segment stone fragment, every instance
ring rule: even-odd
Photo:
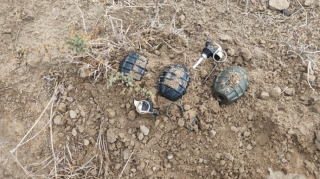
[[[77,117],[77,113],[73,110],[70,110],[70,117],[71,119],[75,119]]]
[[[260,95],[261,99],[268,99],[269,97],[269,93],[264,91],[263,92],[262,91]]]
[[[185,104],[184,106],[184,110],[187,111],[191,109],[191,106],[189,104]]]
[[[309,7],[307,6],[311,6],[314,2],[314,0],[305,0],[303,4],[303,5]]]
[[[65,113],[67,111],[67,107],[65,103],[60,103],[58,106],[57,111],[61,113]]]
[[[215,137],[217,132],[214,130],[210,130],[209,134],[210,134],[211,137]]]
[[[149,127],[148,129],[145,125],[141,125],[140,127],[140,131],[145,135],[148,135],[149,133]]]
[[[63,120],[61,116],[59,115],[55,116],[55,118],[53,120],[54,124],[59,125],[63,125]]]
[[[180,127],[184,126],[185,123],[183,118],[179,118],[178,120],[178,124]]]
[[[110,108],[108,109],[106,109],[108,117],[113,118],[114,118],[116,114],[114,110]]]
[[[221,34],[219,37],[220,40],[223,41],[232,42],[232,38],[228,35],[224,34]]]
[[[117,140],[117,136],[114,130],[110,129],[108,129],[107,132],[107,142],[112,143],[113,143]]]
[[[73,128],[72,130],[72,134],[73,136],[77,136],[77,132],[76,128]]]
[[[245,61],[249,61],[252,57],[252,53],[248,50],[250,49],[244,48],[243,48],[240,53],[243,58]]]
[[[88,141],[90,140],[84,139],[84,145],[87,146],[88,146],[90,142]]]
[[[275,97],[279,97],[281,94],[281,88],[277,86],[272,89],[271,90],[270,95],[271,93],[271,96]]]
[[[269,0],[269,7],[272,9],[279,10],[288,9],[290,3],[286,0]]]
[[[234,56],[235,54],[235,50],[233,48],[229,48],[227,51],[228,56]]]
[[[136,116],[136,112],[133,110],[131,110],[128,114],[128,119],[130,120],[134,120]]]
[[[289,96],[293,96],[295,93],[295,89],[293,88],[287,88],[284,92],[285,94]]]

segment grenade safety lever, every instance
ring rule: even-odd
[[[198,60],[193,66],[193,69],[196,69],[199,64],[205,59],[211,57],[213,57],[215,61],[219,61],[222,58],[223,54],[221,46],[214,42],[210,40],[207,40],[205,47],[202,52],[201,56]]]

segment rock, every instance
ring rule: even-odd
[[[183,15],[180,15],[179,18],[180,22],[183,22],[185,19],[185,15],[181,14]]]
[[[228,35],[224,34],[221,34],[219,37],[220,40],[223,41],[232,42],[232,38]]]
[[[128,119],[131,120],[135,120],[136,114],[137,113],[133,110],[131,110],[128,114]]]
[[[287,9],[289,6],[289,2],[286,0],[269,0],[269,6],[271,9],[280,10]]]
[[[293,96],[295,93],[295,89],[293,88],[287,88],[284,92],[285,94],[289,96]]]
[[[130,149],[125,149],[123,152],[123,156],[124,160],[130,159],[129,158],[131,154],[132,153],[128,150]]]
[[[12,29],[10,28],[4,28],[2,32],[4,34],[11,34],[12,33]]]
[[[75,119],[77,117],[77,113],[73,110],[70,110],[70,117],[71,119]]]
[[[84,132],[85,128],[83,125],[79,125],[78,128],[79,132],[82,133]]]
[[[234,156],[229,153],[226,153],[225,156],[228,160],[233,161],[234,161]]]
[[[233,48],[229,48],[227,51],[227,54],[230,56],[234,56],[235,54],[235,50]]]
[[[139,165],[137,167],[138,170],[141,171],[145,168],[146,165],[144,161],[141,161]]]
[[[221,166],[223,166],[227,163],[226,162],[225,160],[221,160],[220,163]]]
[[[183,118],[179,118],[178,120],[178,124],[180,127],[184,126],[185,123]]]
[[[214,130],[210,130],[209,133],[211,137],[215,137],[216,135],[216,131]]]
[[[73,136],[77,136],[77,132],[76,128],[73,128],[72,130],[72,134]]]
[[[139,133],[138,138],[140,141],[144,138],[144,137],[143,133]]]
[[[205,69],[201,69],[200,74],[201,78],[206,78],[208,74],[208,73]],[[190,108],[190,105],[189,106]],[[186,110],[186,109],[185,108],[185,110]]]
[[[240,53],[243,58],[245,61],[249,61],[252,57],[252,53],[248,50],[250,49],[244,48],[243,48]]]
[[[235,126],[231,126],[231,131],[235,132],[235,134],[238,130]]]
[[[107,132],[107,142],[112,143],[113,143],[117,140],[117,136],[114,130],[110,129],[108,129]]]
[[[58,106],[57,111],[61,113],[65,113],[67,111],[67,107],[65,103],[60,103]]]
[[[184,110],[189,111],[191,108],[192,107],[188,104],[186,104],[183,106]]]
[[[114,118],[116,114],[114,110],[110,108],[108,109],[106,109],[108,117],[113,118]]]
[[[303,5],[309,7],[307,6],[311,6],[314,2],[314,0],[305,0],[303,4]]]
[[[118,170],[121,168],[121,164],[119,163],[118,162],[115,166],[115,169]]]
[[[262,91],[260,95],[261,99],[265,99],[269,98],[269,93],[264,91],[263,92]]]
[[[250,143],[247,147],[247,150],[252,150],[253,148],[251,144]]]
[[[63,120],[61,116],[59,115],[55,116],[55,118],[53,120],[54,124],[59,125],[63,125]]]
[[[207,107],[213,111],[214,113],[218,113],[220,110],[220,106],[218,101],[216,100],[211,100],[207,102]]]
[[[245,132],[244,135],[244,137],[248,137],[252,134],[249,132]]]
[[[287,16],[291,16],[291,12],[287,9],[283,9],[282,12],[282,13]]]
[[[88,146],[90,142],[88,141],[90,140],[84,139],[84,145],[87,146]]]
[[[281,94],[281,88],[276,86],[277,87],[274,87],[271,91],[271,96],[275,97],[279,97]]]
[[[173,159],[173,154],[169,154],[167,157],[168,161],[169,160]]]
[[[148,135],[149,134],[149,130],[145,125],[141,125],[140,127],[140,131],[145,135]]]

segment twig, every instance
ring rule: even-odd
[[[86,35],[88,35],[87,32],[85,21],[83,13],[80,8],[77,2],[76,1],[76,5],[80,13],[82,20],[84,30]]]
[[[307,25],[308,21],[307,17],[308,19],[307,14],[308,16],[307,12],[300,2],[299,0],[296,0],[304,11],[306,15],[306,19],[305,24],[304,24],[299,27],[302,27],[306,25]]]
[[[51,148],[54,162],[54,166],[55,178],[57,178],[57,167],[56,169],[57,164],[55,152],[54,147],[54,142],[53,138],[52,129],[53,117],[55,112],[53,112],[53,106],[54,102],[51,103],[50,116],[50,134]]]
[[[163,40],[162,40],[165,44],[175,52],[178,53],[183,53],[185,51],[179,51],[174,48],[169,44],[165,41]]]
[[[74,171],[76,172],[85,168],[86,165],[90,163],[93,159],[97,157],[97,155],[95,155],[92,157],[84,164]]]
[[[57,93],[56,89],[57,90],[56,88],[50,100],[46,106],[43,111],[40,115],[36,121],[26,134],[20,141],[14,149],[10,150],[10,153],[14,153],[21,145],[26,138],[31,132],[42,117],[48,108],[51,103],[53,103],[54,98],[55,100],[56,91]]]
[[[121,172],[119,176],[119,179],[121,178],[124,171],[128,163],[131,158],[133,153],[135,152],[133,151],[130,155],[126,163]]]

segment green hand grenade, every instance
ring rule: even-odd
[[[212,86],[212,93],[214,97],[218,99],[221,104],[230,104],[238,99],[243,95],[246,90],[248,86],[248,80],[247,73],[244,68],[238,66],[234,66],[228,68],[223,71],[217,76],[213,85]]]

